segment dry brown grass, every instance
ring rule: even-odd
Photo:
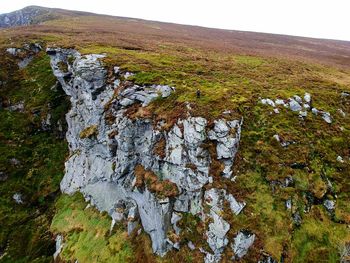
[[[160,181],[157,176],[153,172],[149,170],[145,170],[143,166],[138,164],[135,168],[136,183],[135,184],[136,187],[141,187],[146,186],[150,191],[154,193],[161,198],[168,197],[173,197],[178,195],[178,189],[175,183],[171,182],[168,180]]]
[[[97,125],[92,125],[88,127],[87,127],[79,133],[81,134],[79,135],[81,139],[88,138],[96,137],[98,134],[98,129]]]
[[[165,153],[166,147],[166,142],[164,138],[161,138],[155,145],[154,149],[154,153],[160,157],[160,158],[164,159],[166,155],[166,151]]]
[[[3,38],[2,42],[8,44],[19,39],[45,38],[52,44],[68,46],[85,46],[89,44],[97,44],[118,47],[130,50],[157,50],[160,46],[169,45],[180,49],[199,48],[207,50],[213,50],[224,54],[229,53],[289,58],[301,61],[311,61],[345,67],[350,67],[350,42],[342,41],[317,39],[289,36],[258,33],[228,30],[212,29],[194,26],[188,26],[175,24],[108,16],[102,16],[66,11],[59,20],[48,21],[41,24],[27,27],[20,27],[13,29],[2,29],[0,34]]]

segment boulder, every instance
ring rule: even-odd
[[[345,92],[345,91],[341,93],[341,97],[344,98],[350,97],[350,92]]]
[[[298,112],[302,110],[302,108],[300,104],[294,99],[290,99],[289,102],[289,106],[292,111]]]
[[[296,95],[293,96],[293,97],[295,101],[299,103],[300,104],[304,103],[303,102],[302,98],[300,96]]]
[[[333,123],[332,122],[332,119],[330,113],[328,112],[322,112],[322,116],[323,120],[329,124]]]
[[[339,114],[343,117],[346,117],[346,113],[341,109],[339,109],[337,110]]]
[[[269,105],[273,107],[275,107],[276,106],[274,101],[268,98],[266,99],[261,99],[261,103],[265,105]]]
[[[344,163],[344,159],[340,156],[337,156],[336,160],[341,163]]]
[[[280,99],[276,99],[275,101],[275,105],[280,105],[285,106],[286,105],[284,101],[285,100]]]
[[[323,204],[326,209],[329,213],[334,213],[335,209],[335,201],[331,200],[328,200],[328,199],[324,201]]]
[[[311,102],[311,95],[309,93],[305,93],[304,97],[304,101],[308,104],[312,103]]]
[[[22,204],[24,203],[23,200],[22,194],[18,193],[15,193],[12,198],[13,198],[14,201],[18,204]]]

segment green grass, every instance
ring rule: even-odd
[[[292,250],[295,256],[295,262],[339,262],[339,250],[345,239],[349,241],[350,235],[349,231],[345,225],[340,225],[332,222],[326,214],[323,208],[315,207],[309,215],[305,216],[304,221],[300,228],[296,230],[293,236],[293,243]]]
[[[101,214],[96,209],[92,208],[85,209],[86,205],[85,201],[79,193],[72,196],[62,195],[56,203],[56,213],[52,221],[51,232],[63,234],[64,238],[64,246],[61,254],[61,258],[66,261],[93,262],[116,262],[120,263],[127,262],[131,262],[133,255],[133,250],[130,242],[124,229],[116,226],[110,234],[111,218],[105,214]]]

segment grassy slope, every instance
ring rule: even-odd
[[[233,226],[229,233],[232,238],[239,229],[248,228],[258,235],[248,260],[258,256],[261,248],[278,259],[284,254],[287,262],[317,262],[321,260],[336,262],[339,256],[338,249],[345,242],[350,242],[349,229],[345,226],[350,223],[350,207],[349,203],[350,183],[349,161],[343,164],[335,161],[338,155],[349,159],[350,119],[337,113],[338,107],[350,115],[350,101],[341,98],[340,93],[350,89],[349,67],[342,62],[338,65],[329,59],[316,63],[316,59],[301,59],[288,53],[276,56],[271,53],[250,54],[234,49],[224,49],[198,44],[196,39],[181,38],[174,33],[174,39],[164,37],[167,33],[149,33],[145,39],[140,39],[132,22],[126,23],[122,21],[92,17],[81,19],[54,21],[30,31],[25,29],[3,31],[2,46],[10,45],[7,36],[20,43],[25,35],[31,39],[45,41],[48,45],[53,44],[76,47],[83,53],[107,53],[106,66],[120,65],[122,69],[135,72],[134,81],[141,84],[172,84],[178,90],[170,99],[156,101],[148,109],[170,123],[182,113],[186,101],[191,103],[193,115],[205,116],[211,119],[219,118],[224,110],[233,110],[233,116],[244,116],[244,123],[240,152],[235,167],[236,183],[223,180],[219,183],[248,204],[244,212],[236,217],[226,214],[226,218]],[[107,256],[127,256],[133,250],[137,257],[152,263],[155,259],[149,251],[149,240],[145,237],[132,237],[132,243],[138,246],[130,246],[107,235],[109,226],[104,215],[96,224],[97,213],[90,211],[82,213],[83,203],[78,197],[70,198],[63,196],[56,206],[57,212],[51,230],[65,233],[69,241],[63,255],[66,259],[85,259],[87,253],[93,253],[94,249],[84,244],[89,235],[94,235],[93,241],[97,243]],[[294,95],[302,96],[305,92],[311,93],[315,107],[329,111],[335,119],[331,125],[326,124],[321,118],[310,115],[303,121],[289,111],[283,109],[279,115],[271,114],[272,108],[258,104],[259,97],[284,98]],[[332,216],[327,213],[321,204],[314,205],[309,213],[304,213],[308,194],[318,194],[316,189],[322,188],[324,175],[332,182],[338,198],[336,213]],[[198,255],[190,253],[185,245],[180,254],[171,253],[162,261],[171,262],[196,262]],[[183,235],[189,238],[204,232],[196,223],[196,218],[187,217],[182,224],[189,226]],[[293,225],[290,212],[285,209],[284,202],[290,198],[294,201],[293,211],[299,211],[302,217],[302,226]],[[296,183],[293,187],[277,188],[273,192],[269,182],[283,179],[291,175]],[[276,133],[297,143],[285,148],[277,144],[272,137]],[[113,28],[118,26],[126,31],[128,25],[132,32],[121,37]],[[195,92],[198,87],[203,93],[201,100],[196,99]],[[293,163],[304,164],[302,169],[290,168]],[[111,250],[108,242],[116,242],[115,247],[124,249]],[[82,225],[75,224],[76,217],[82,218]],[[71,222],[71,228],[65,228],[63,222]],[[140,248],[144,243],[148,244],[148,249]],[[231,252],[227,250],[224,255],[227,259]],[[21,90],[12,96],[20,96]],[[91,231],[90,224],[97,225]],[[193,240],[199,244],[203,240]],[[334,197],[327,192],[329,199]]]
[[[1,80],[7,82],[1,89],[1,98],[14,104],[21,101],[25,102],[25,112],[13,112],[0,108],[0,171],[6,174],[9,178],[4,182],[0,182],[0,248],[6,252],[0,260],[2,262],[27,262],[33,260],[37,262],[50,262],[54,243],[52,235],[48,230],[51,223],[53,204],[59,189],[59,183],[63,174],[63,164],[67,150],[67,145],[65,141],[58,137],[55,131],[48,132],[40,131],[41,120],[46,118],[47,106],[49,102],[52,108],[51,112],[53,127],[60,119],[64,124],[64,115],[67,110],[68,104],[62,91],[56,91],[50,90],[56,81],[52,74],[48,57],[43,53],[39,54],[25,70],[19,70],[10,56],[2,53],[1,70]],[[16,204],[12,198],[15,193],[21,193],[25,204]],[[9,161],[13,158],[17,159],[21,164],[15,165]]]

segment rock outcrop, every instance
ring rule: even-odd
[[[19,68],[22,69],[26,67],[32,60],[35,54],[36,54],[42,50],[42,48],[40,44],[36,43],[32,43],[30,44],[26,44],[21,48],[17,48],[13,47],[9,48],[6,49],[6,52],[15,57],[18,62],[17,63]]]
[[[79,191],[95,206],[101,211],[107,211],[112,218],[113,223],[128,218],[128,231],[132,232],[136,228],[137,219],[141,222],[143,229],[151,236],[153,252],[163,255],[172,248],[179,248],[179,244],[170,240],[167,235],[170,231],[179,236],[181,230],[176,224],[182,217],[182,213],[191,213],[202,218],[209,216],[214,220],[208,227],[208,243],[214,254],[207,252],[217,263],[224,248],[231,240],[225,237],[230,225],[219,216],[223,200],[228,200],[233,215],[240,213],[246,204],[236,200],[233,195],[218,189],[204,190],[204,186],[213,182],[213,178],[209,172],[210,166],[213,160],[205,144],[210,142],[216,145],[216,160],[223,163],[222,177],[232,178],[232,165],[238,148],[241,132],[242,120],[231,120],[219,119],[214,122],[214,128],[210,129],[206,118],[189,116],[184,119],[179,119],[169,131],[161,128],[165,124],[149,118],[128,118],[127,110],[131,107],[144,107],[160,96],[165,98],[171,95],[176,89],[165,85],[140,86],[127,81],[119,68],[115,66],[113,82],[107,82],[107,72],[100,60],[104,55],[80,55],[76,50],[55,48],[48,48],[46,52],[50,55],[52,69],[67,95],[69,95],[72,106],[66,117],[68,126],[66,137],[69,145],[70,156],[65,165],[65,175],[61,183],[62,192],[70,194]],[[152,178],[160,187],[151,187],[142,183],[142,178]],[[163,154],[155,153],[155,149],[160,141],[164,141]],[[204,201],[211,205],[211,212],[207,215],[203,210],[202,204]],[[176,187],[175,191],[167,192],[161,186],[166,183]]]

